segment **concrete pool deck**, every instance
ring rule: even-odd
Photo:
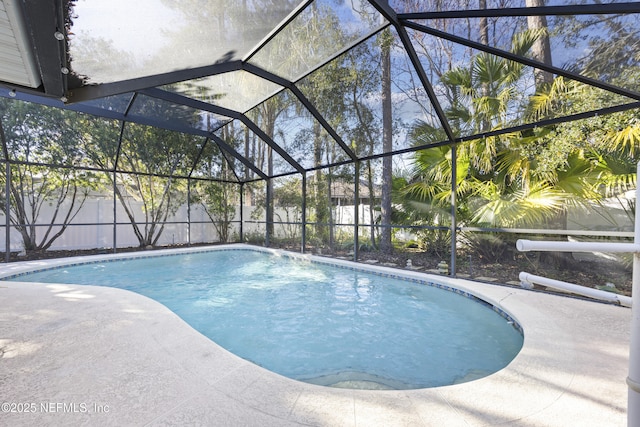
[[[379,391],[336,389],[302,383],[277,375],[231,354],[195,330],[161,304],[133,292],[103,287],[12,282],[0,282],[0,425],[15,426],[77,425],[150,426],[173,425],[240,426],[508,426],[626,426],[628,355],[631,309],[515,288],[438,277],[434,280],[473,292],[513,315],[524,328],[524,347],[515,359],[504,369],[485,378],[461,384],[421,390]],[[27,265],[55,265],[60,260],[0,265],[0,274],[19,271]]]

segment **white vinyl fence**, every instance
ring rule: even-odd
[[[97,248],[114,248],[114,201],[106,198],[92,198],[87,200],[81,210],[64,232],[49,249],[58,250],[90,249]],[[191,205],[191,224],[188,223],[187,204],[179,208],[175,214],[168,217],[162,234],[158,241],[158,245],[184,244],[190,243],[219,242],[219,237],[213,225],[201,206],[197,205]],[[116,248],[138,246],[139,242],[134,233],[133,228],[122,206],[117,202],[115,209],[117,222],[116,231]],[[45,233],[53,213],[53,207],[45,207],[41,213],[39,222],[43,225],[38,227],[37,234],[39,242]],[[23,249],[22,238],[17,230],[11,227],[10,244],[10,251],[18,252]],[[144,229],[144,216],[141,203],[132,202],[139,228]],[[5,216],[0,214],[0,228],[2,235],[0,242],[0,251],[6,251],[6,237]],[[235,221],[231,229],[230,237],[239,232],[239,225],[240,215],[237,211]],[[253,207],[245,207],[245,218],[247,218]],[[49,235],[55,234],[61,227],[55,225]],[[252,224],[246,224],[244,230],[250,229]]]
[[[49,250],[72,250],[114,247],[114,201],[104,196],[94,196],[87,199],[81,210],[64,232],[53,244]],[[188,207],[185,202],[174,214],[168,217],[162,234],[157,244],[161,246],[179,244],[213,243],[221,241],[219,235],[201,205],[192,203],[189,224]],[[274,213],[274,237],[301,239],[300,208],[275,208]],[[116,225],[116,248],[134,247],[140,245],[128,218],[119,201],[115,205]],[[265,231],[265,211],[254,206],[243,206],[243,232],[245,236],[263,236]],[[354,206],[339,206],[334,209],[334,223],[354,224]],[[37,234],[39,242],[47,229],[54,210],[54,206],[45,206],[40,214]],[[20,252],[23,248],[22,240],[19,232],[11,226],[10,237],[10,252]],[[238,207],[229,234],[229,241],[237,241],[239,237],[241,216]],[[0,251],[6,251],[6,222],[4,214],[0,214]],[[144,216],[141,202],[130,202],[134,209],[139,228],[144,228]],[[359,210],[359,224],[367,224],[369,220],[368,206],[360,205]],[[342,226],[345,232],[353,233],[353,226]],[[55,225],[49,235],[55,234],[61,227]]]

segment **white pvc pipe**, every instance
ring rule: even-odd
[[[561,281],[543,277],[524,272],[519,273],[519,279],[523,282],[533,284],[533,283],[571,292],[572,293],[600,300],[616,303],[628,307],[632,307],[632,298],[614,293],[596,289]]]
[[[634,301],[632,311],[629,359],[629,373],[627,378],[628,392],[628,399],[627,422],[629,427],[634,426],[640,426],[640,253],[635,252],[633,264],[632,283],[632,297]],[[640,215],[637,210],[640,199],[640,188],[638,184],[640,181],[640,162],[637,167],[636,186],[636,208],[634,230],[634,244],[640,244]]]
[[[535,241],[522,239],[518,239],[516,243],[516,247],[520,252],[531,251],[547,251],[570,252],[594,252],[627,253],[635,253],[640,252],[640,244],[632,243],[617,243],[595,242],[579,242],[557,241]]]
[[[546,242],[540,241],[518,240],[516,246],[519,251],[529,251],[533,250],[542,251],[585,252],[625,252],[634,254],[632,281],[632,295],[630,305],[632,309],[630,348],[629,353],[629,373],[627,378],[628,392],[627,426],[632,427],[640,427],[640,214],[636,211],[634,229],[634,244],[622,243],[570,242]],[[560,285],[564,289],[575,291],[575,285],[531,275],[521,272],[521,280],[525,282],[535,276],[537,281],[541,279],[546,283],[539,283],[549,286]],[[638,163],[636,173],[636,182],[640,183],[640,163]],[[636,203],[640,202],[640,186],[636,185]],[[585,288],[577,291],[593,294],[596,290]]]

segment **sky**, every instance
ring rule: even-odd
[[[162,29],[169,25],[182,25],[179,14],[163,5],[160,0],[109,0],[105,1],[89,0],[77,0],[74,11],[76,17],[73,21],[72,32],[80,37],[84,34],[97,38],[104,38],[111,41],[118,50],[138,52],[145,51],[153,51],[161,48],[166,42],[166,38],[162,33]],[[105,4],[109,4],[109,14],[105,16]],[[135,31],[136,27],[140,31]]]

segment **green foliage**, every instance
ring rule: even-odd
[[[90,191],[99,187],[100,179],[92,172],[75,169],[69,166],[85,164],[85,152],[82,144],[83,136],[79,127],[84,117],[77,113],[6,99],[0,99],[0,124],[3,130],[5,151],[11,161],[9,194],[10,206],[6,206],[6,174],[1,175],[0,209],[7,214],[13,227],[20,233],[24,249],[28,251],[48,249],[64,232],[82,208]],[[44,218],[43,209],[45,205],[51,206],[51,216]],[[49,165],[65,165],[69,167],[53,168]]]
[[[123,139],[117,168],[130,172],[117,174],[116,194],[126,212],[141,246],[155,245],[164,230],[164,223],[186,200],[186,180],[177,179],[176,176],[186,176],[193,163],[199,148],[193,136],[151,127],[129,124]],[[142,204],[142,216],[139,220],[134,206],[130,203],[133,199]],[[166,177],[155,175],[166,173]]]
[[[256,231],[252,231],[250,232],[245,232],[244,235],[244,241],[247,243],[257,245],[264,245],[265,241],[265,236],[264,232]]]
[[[192,203],[197,203],[201,205],[215,228],[219,236],[220,242],[225,243],[229,242],[231,227],[236,214],[237,196],[239,193],[237,185],[228,183],[205,181],[198,181],[191,189]]]
[[[640,117],[637,109],[623,112],[465,142],[457,146],[456,207],[458,224],[471,226],[565,228],[567,207],[600,203],[604,198],[620,194],[635,186],[635,166],[640,156]],[[523,67],[506,60],[482,53],[474,57],[467,68],[456,68],[443,74],[441,81],[445,84],[452,103],[446,112],[455,134],[474,133],[518,124],[525,120],[538,120],[583,112],[630,101],[612,93],[559,77],[552,84],[542,88],[534,95],[526,97],[522,91]],[[413,172],[396,194],[403,220],[415,225],[439,226],[450,210],[452,181],[452,152],[449,147],[435,147],[416,152]],[[513,244],[504,238],[492,239],[470,235],[461,237],[466,245],[490,260],[505,255],[505,244]],[[409,133],[415,146],[426,145],[446,139],[439,130],[424,122],[416,122]],[[512,51],[525,54],[539,35],[530,31],[514,37]],[[637,80],[639,71],[624,70],[626,79]],[[439,240],[428,231],[426,237],[436,244]]]
[[[274,195],[275,215],[281,223],[280,229],[284,234],[283,238],[289,242],[293,242],[299,239],[299,235],[301,228],[302,216],[301,218],[303,204],[301,186],[301,180],[297,178],[285,180],[284,184],[274,187]]]
[[[416,231],[419,243],[419,248],[429,254],[437,258],[446,258],[450,255],[451,247],[451,230],[428,229],[426,228]]]
[[[460,240],[470,251],[481,259],[491,262],[499,261],[508,256],[512,256],[515,251],[515,246],[516,236],[505,233],[493,233],[489,234],[481,233],[473,233],[469,232],[460,234]]]

